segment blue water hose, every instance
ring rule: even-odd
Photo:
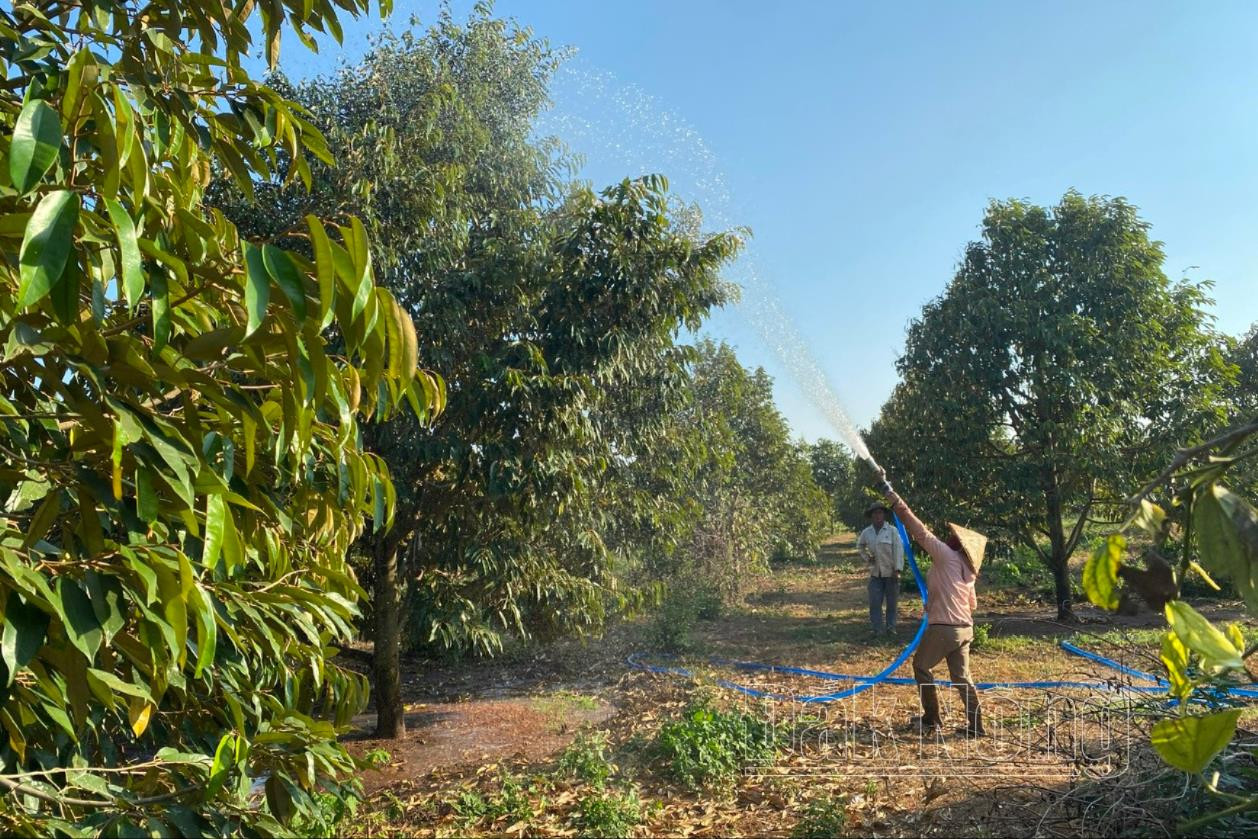
[[[764,691],[724,679],[717,679],[717,685],[754,697],[810,703],[827,703],[853,696],[880,684],[915,685],[915,679],[891,676],[917,648],[928,624],[925,608],[928,601],[928,593],[924,579],[917,565],[908,535],[901,521],[893,515],[893,520],[902,540],[909,565],[918,587],[923,606],[923,616],[913,639],[887,667],[873,676],[845,674],[798,667],[715,658],[712,663],[741,670],[778,673],[853,683],[851,687],[836,692],[803,696]],[[1013,682],[983,682],[974,684],[978,690],[1007,689],[1081,689],[1121,691],[1144,694],[1161,694],[1167,691],[1168,683],[1158,676],[1126,666],[1119,662],[1084,649],[1064,640],[1058,645],[1066,652],[1081,657],[1130,677],[1152,683],[1148,685],[1132,685],[1115,680],[1100,682],[1056,680]],[[694,679],[693,671],[680,667],[646,664],[638,654],[632,654],[626,660],[630,666],[653,673]],[[1225,687],[1212,690],[1220,699],[1233,697],[1258,698],[1258,689],[1239,687]],[[953,683],[938,680],[937,685],[948,687]]]
[[[837,701],[860,693],[884,682],[898,683],[911,680],[902,680],[891,676],[917,648],[928,624],[925,608],[928,601],[928,594],[925,581],[917,565],[908,535],[901,521],[893,515],[894,522],[904,547],[909,566],[915,578],[923,604],[923,615],[913,639],[890,664],[879,673],[870,677],[849,677],[801,668],[784,667],[746,662],[724,662],[728,665],[747,670],[763,670],[813,676],[820,678],[855,682],[851,687],[832,693],[800,696],[779,694],[754,688],[723,679],[717,681],[718,685],[753,697],[795,701],[803,703],[823,703]],[[626,659],[630,665],[650,672],[693,678],[693,674],[685,668],[650,665],[640,662],[635,654]]]

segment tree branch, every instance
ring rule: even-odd
[[[1082,533],[1083,528],[1087,521],[1087,516],[1090,511],[1093,504],[1094,498],[1095,480],[1092,489],[1090,489],[1087,502],[1083,506],[1079,513],[1079,516],[1069,536],[1066,541],[1064,549],[1068,558],[1073,551]]]
[[[50,794],[41,790],[0,777],[0,785],[8,789],[14,794],[29,795],[50,804],[102,808],[117,808],[121,804],[129,804],[135,806],[145,806],[165,802],[203,787],[186,787],[161,795],[132,799],[119,798],[114,800],[96,799],[84,799]]]
[[[1127,500],[1129,505],[1136,505],[1158,486],[1163,483],[1190,460],[1211,450],[1241,439],[1258,431],[1258,420],[1232,430],[1191,448],[1179,450],[1168,467]]]

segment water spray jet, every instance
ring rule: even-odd
[[[606,165],[613,165],[617,177],[666,172],[676,194],[698,203],[706,219],[727,230],[739,226],[738,212],[724,172],[703,138],[686,120],[664,108],[647,92],[574,59],[559,68],[551,88],[556,107],[539,120],[538,134],[557,136]],[[838,399],[836,392],[766,281],[761,278],[752,254],[747,249],[726,272],[742,289],[742,300],[736,310],[781,363],[800,390],[853,453],[879,472],[880,468]]]

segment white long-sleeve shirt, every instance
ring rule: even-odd
[[[880,577],[890,577],[897,576],[904,566],[904,551],[902,541],[896,527],[887,521],[881,528],[876,530],[873,525],[867,526],[860,534],[857,541],[857,550],[865,560],[871,576]]]

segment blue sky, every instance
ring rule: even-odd
[[[555,108],[544,123],[587,157],[583,175],[598,184],[647,171],[662,171],[682,196],[702,203],[712,225],[747,225],[755,232],[747,258],[731,274],[753,282],[752,303],[774,298],[858,425],[868,424],[893,386],[906,326],[925,302],[943,291],[990,198],[1018,197],[1051,204],[1072,186],[1085,194],[1122,195],[1138,206],[1167,251],[1167,274],[1215,281],[1217,327],[1238,334],[1258,319],[1258,188],[1258,3],[902,3],[529,0],[498,0],[496,13],[532,26],[537,34],[578,51],[555,84]],[[752,304],[715,318],[708,331],[737,345],[745,364],[763,364],[779,380],[778,400],[797,432],[809,438],[837,435],[792,376],[764,339],[787,327]],[[295,39],[286,40],[282,65],[293,76],[328,70],[362,52],[375,22],[351,25],[344,51],[307,56]],[[403,26],[411,13],[431,22],[436,3],[398,0],[392,22]]]

